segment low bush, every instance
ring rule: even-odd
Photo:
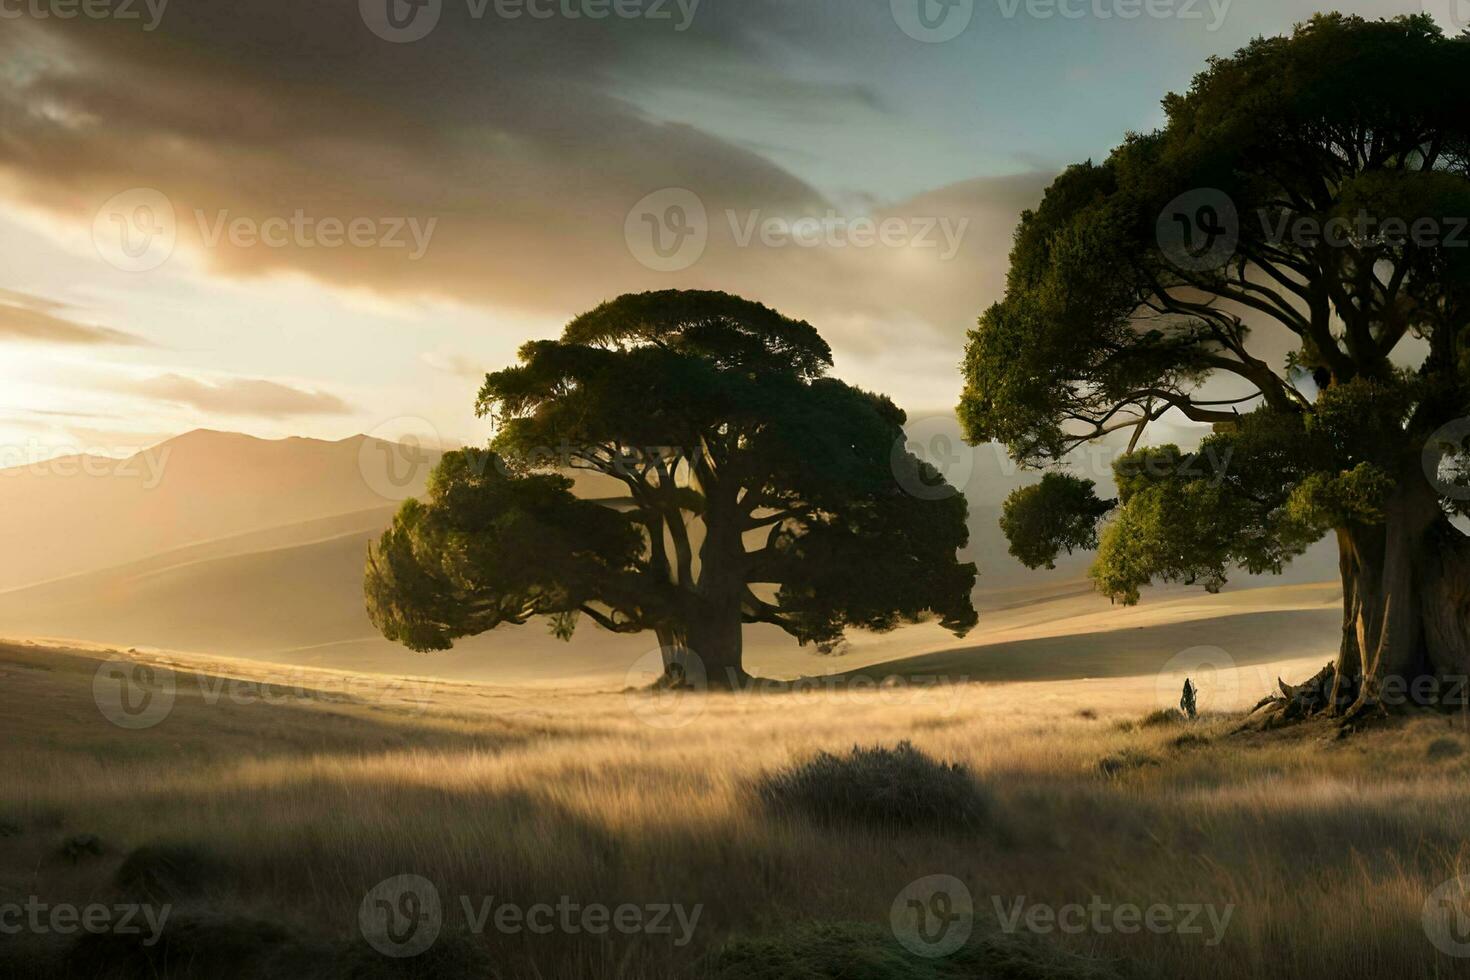
[[[1430,742],[1426,749],[1426,757],[1431,760],[1442,760],[1459,757],[1464,751],[1464,745],[1458,739],[1447,737],[1439,737]]]
[[[855,747],[845,755],[822,752],[781,771],[766,775],[757,786],[758,795],[768,810],[781,815],[800,815],[825,825],[860,825],[887,830],[973,828],[987,821],[992,811],[991,797],[964,765],[935,760],[905,741],[894,747]]]

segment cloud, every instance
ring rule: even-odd
[[[0,289],[0,340],[81,345],[111,344],[118,345],[143,345],[147,342],[134,335],[107,327],[80,323],[60,315],[67,307],[54,301],[7,289]]]
[[[420,355],[421,360],[431,368],[462,378],[482,381],[489,370],[483,362],[465,355],[440,351],[429,351]]]
[[[907,47],[884,5],[820,4],[821,10],[773,0],[703,5],[687,33],[643,21],[465,21],[465,4],[445,3],[437,30],[416,44],[387,44],[366,29],[355,5],[262,0],[249,4],[172,4],[156,31],[105,21],[11,21],[0,41],[0,113],[0,191],[87,228],[104,202],[131,188],[157,188],[172,205],[179,252],[199,257],[212,275],[242,279],[286,273],[394,299],[440,298],[498,313],[564,320],[622,292],[699,287],[741,293],[814,323],[838,350],[874,366],[900,347],[916,354],[927,379],[934,364],[954,365],[964,333],[999,294],[1016,216],[1039,199],[1047,173],[958,183],[909,198],[846,187],[819,190],[773,160],[830,152],[814,134],[845,126],[870,143],[901,138],[883,79],[833,55],[863,32],[885,40],[856,49],[871,54]],[[708,218],[709,244],[701,258],[687,269],[664,273],[642,265],[626,235],[631,211],[651,193],[670,187],[692,190]],[[927,232],[936,247],[771,246],[737,240],[743,222],[831,215],[841,222],[897,219],[918,235],[926,219],[964,225],[952,255],[936,227]],[[410,247],[329,247],[293,236],[279,247],[231,239],[230,224],[289,220],[299,213],[311,221],[365,219],[386,234],[395,223],[434,224],[421,257]],[[741,118],[777,119],[768,146]],[[920,389],[943,402],[958,375]],[[471,377],[465,365],[435,365]],[[859,371],[868,385],[884,375]]]
[[[301,4],[291,0],[171,6],[157,30],[145,33],[127,22],[10,21],[0,51],[12,61],[0,99],[0,169],[27,202],[90,224],[98,206],[129,188],[155,188],[171,201],[179,242],[219,273],[240,277],[297,271],[326,282],[396,294],[434,294],[541,311],[597,302],[637,268],[622,242],[624,217],[634,202],[663,185],[691,186],[717,204],[818,202],[817,192],[763,158],[691,126],[654,120],[607,90],[617,67],[660,49],[685,62],[697,48],[673,43],[672,28],[653,23],[519,20],[452,23],[463,5],[445,4],[445,23],[419,44],[389,45],[366,30],[355,4]],[[218,221],[289,219],[299,210],[312,220],[437,221],[432,240],[418,261],[407,247],[330,247],[294,240],[281,247],[207,241]]]
[[[211,413],[274,419],[301,416],[339,415],[351,413],[354,409],[339,397],[326,392],[306,390],[264,379],[237,378],[206,382],[176,374],[166,374],[125,386],[129,392]]]

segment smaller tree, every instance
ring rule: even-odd
[[[1028,567],[1055,569],[1055,560],[1060,551],[1090,550],[1097,547],[1097,527],[1099,520],[1115,506],[1116,501],[1099,501],[1094,492],[1095,482],[1063,473],[1048,472],[1039,483],[1016,489],[1005,500],[1000,524],[1009,542],[1009,553]]]
[[[541,616],[566,640],[583,615],[613,633],[655,632],[667,672],[695,665],[713,685],[732,685],[744,676],[742,625],[774,624],[802,643],[834,647],[850,627],[881,631],[934,617],[959,636],[974,625],[975,566],[956,559],[968,536],[965,501],[958,493],[907,494],[915,480],[943,492],[942,476],[904,449],[903,413],[889,400],[826,376],[831,352],[811,325],[723,292],[666,292],[622,296],[572,321],[559,340],[526,343],[518,365],[487,375],[476,412],[493,420],[498,431],[489,449],[447,453],[429,482],[427,501],[408,500],[368,557],[365,588],[369,616],[384,635],[417,650],[446,649],[458,638]],[[618,492],[583,500],[566,472],[589,471]]]
[[[1276,572],[1324,536],[1336,540],[1343,591],[1342,635],[1322,706],[1351,720],[1387,703],[1394,686],[1440,692],[1470,670],[1470,539],[1455,520],[1470,514],[1465,436],[1470,415],[1470,252],[1464,238],[1470,208],[1470,120],[1464,93],[1470,73],[1470,34],[1450,38],[1425,14],[1376,21],[1334,14],[1316,16],[1286,37],[1258,38],[1229,58],[1213,58],[1185,93],[1164,98],[1165,125],[1154,133],[1130,135],[1105,161],[1068,167],[1019,223],[1003,301],[986,310],[969,339],[960,417],[971,442],[998,440],[1024,465],[1054,466],[1085,442],[1127,436],[1130,453],[1117,463],[1118,504],[1101,533],[1093,578],[1105,595],[1133,604],[1150,581],[1185,581],[1218,591],[1231,571]],[[1013,552],[1029,564],[1049,563],[1059,549],[1092,539],[1086,525],[1109,510],[1074,482],[1050,480],[1011,501],[1006,520]],[[1145,445],[1145,434],[1167,415],[1212,427],[1197,453]]]

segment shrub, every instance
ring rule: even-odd
[[[1459,740],[1448,737],[1435,738],[1426,748],[1426,757],[1431,760],[1440,760],[1458,757],[1464,752],[1464,746]]]
[[[803,815],[825,825],[849,824],[891,829],[976,827],[988,817],[991,809],[990,795],[979,785],[965,765],[936,761],[905,741],[894,747],[854,747],[846,756],[823,752],[783,770],[763,777],[756,789],[764,805],[774,813]]]

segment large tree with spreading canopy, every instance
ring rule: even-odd
[[[889,400],[828,377],[831,351],[813,327],[745,299],[717,292],[669,291],[622,296],[574,319],[558,339],[524,344],[518,365],[487,375],[476,409],[496,426],[490,447],[448,453],[430,479],[426,501],[408,500],[368,557],[365,590],[370,617],[384,635],[417,650],[445,649],[457,638],[542,616],[565,639],[583,617],[614,633],[655,632],[669,674],[699,670],[712,686],[732,685],[743,677],[742,625],[773,624],[803,643],[832,647],[849,627],[879,630],[932,618],[961,635],[977,621],[970,599],[976,568],[956,558],[967,537],[965,498],[947,490],[938,472],[905,450],[902,412]],[[588,472],[603,487],[578,497],[571,475]]]
[[[1127,439],[1128,451],[1115,466],[1119,498],[1100,502],[1089,482],[1058,472],[1008,501],[1006,526],[1016,553],[1033,566],[1051,561],[1060,549],[1101,544],[1092,575],[1101,591],[1130,604],[1151,580],[1198,582],[1218,590],[1231,568],[1274,572],[1326,535],[1337,539],[1344,596],[1342,641],[1334,669],[1321,675],[1323,698],[1307,708],[1355,715],[1385,701],[1384,684],[1470,673],[1470,541],[1452,522],[1467,510],[1462,423],[1470,400],[1470,41],[1448,37],[1425,15],[1379,21],[1323,14],[1284,37],[1258,39],[1229,58],[1213,59],[1185,94],[1165,98],[1166,125],[1154,133],[1130,136],[1105,162],[1074,165],[1058,178],[1016,231],[1006,296],[984,314],[967,347],[961,417],[969,440],[999,440],[1022,463],[1061,467],[1070,450],[1092,440]],[[1213,426],[1198,453],[1147,444],[1147,428],[1167,415]],[[1198,463],[1201,452],[1230,463],[1223,474]]]

